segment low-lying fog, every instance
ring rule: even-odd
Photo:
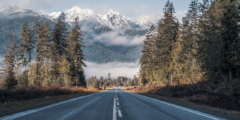
[[[97,63],[89,62],[85,61],[85,62],[87,65],[87,67],[84,67],[84,71],[87,79],[92,76],[94,76],[96,75],[99,79],[102,75],[105,78],[107,78],[108,73],[111,73],[111,77],[116,78],[119,76],[124,76],[128,77],[133,78],[133,76],[138,74],[139,70],[140,66],[139,68],[138,62],[127,63],[126,61],[125,63],[119,62],[114,62],[98,64]],[[0,57],[0,69],[3,64],[2,61],[3,61],[3,57]]]

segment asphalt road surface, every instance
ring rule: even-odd
[[[180,106],[165,102],[155,99],[147,97],[137,94],[127,92],[120,89],[111,89],[111,90],[80,97],[61,102],[53,104],[39,108],[18,113],[0,118],[0,120],[10,120],[14,119],[19,120],[222,120],[224,119],[207,114],[186,108]]]

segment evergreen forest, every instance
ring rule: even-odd
[[[175,17],[175,11],[173,3],[168,0],[163,10],[164,16],[159,20],[157,25],[152,25],[149,29],[146,35],[142,51],[143,55],[141,57],[139,62],[141,66],[140,70],[139,83],[141,85],[167,85],[172,85],[195,84],[202,81],[209,81],[214,84],[218,84],[224,82],[226,83],[240,77],[240,48],[240,43],[239,39],[240,31],[239,20],[240,22],[239,5],[239,0],[205,0],[201,1],[195,0],[191,1],[188,11],[181,21]]]
[[[102,88],[106,89],[106,87],[126,87],[139,86],[139,82],[137,76],[134,75],[133,79],[125,77],[122,77],[120,76],[115,79],[116,78],[111,78],[111,73],[109,73],[107,78],[100,77],[100,78],[98,81],[97,76],[93,76],[90,78],[86,80],[86,83],[87,87]]]
[[[163,10],[164,16],[158,21],[157,25],[152,25],[145,36],[144,44],[142,50],[142,55],[139,62],[140,66],[139,76],[134,76],[132,81],[130,78],[122,77],[115,79],[102,77],[98,80],[96,76],[85,80],[83,67],[86,67],[85,61],[85,56],[90,56],[83,54],[84,46],[83,33],[79,24],[79,17],[75,18],[72,29],[68,29],[67,25],[64,21],[62,15],[59,16],[54,27],[50,21],[42,20],[40,16],[35,20],[33,27],[25,21],[22,27],[21,36],[20,40],[18,40],[14,31],[9,39],[11,43],[7,46],[8,50],[5,51],[3,68],[1,74],[2,84],[6,89],[19,88],[26,88],[29,86],[39,87],[58,86],[65,86],[69,87],[76,86],[105,87],[114,86],[163,85],[170,85],[193,84],[206,80],[211,81],[214,85],[223,81],[227,82],[240,77],[239,50],[240,45],[239,38],[240,27],[239,24],[240,19],[239,8],[239,4],[238,0],[205,0],[201,1],[195,0],[191,1],[188,11],[182,20],[178,20],[175,15],[175,11],[173,3],[168,0]]]
[[[21,37],[19,41],[16,36],[16,32],[13,32],[10,38],[10,45],[6,47],[9,49],[5,52],[3,69],[1,69],[1,76],[3,88],[9,89],[18,88],[38,87],[61,86],[71,87],[74,86],[86,86],[85,77],[83,67],[86,67],[86,65],[83,61],[85,58],[82,50],[84,46],[83,38],[83,34],[79,25],[79,17],[75,18],[75,22],[73,24],[73,28],[68,30],[66,24],[63,20],[63,15],[59,16],[55,26],[52,27],[50,21],[43,22],[40,16],[36,19],[33,26],[29,25],[26,20],[22,26]],[[34,59],[32,53],[36,53],[35,57]]]

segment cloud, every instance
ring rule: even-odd
[[[85,76],[86,74],[86,79],[87,79],[92,76],[96,76],[95,75],[99,78],[102,76],[105,78],[107,78],[108,73],[111,73],[111,77],[116,78],[119,76],[124,76],[132,78],[133,76],[138,74],[139,70],[140,66],[139,68],[138,62],[129,63],[113,62],[101,64],[99,64],[91,62],[85,62],[87,65],[88,66],[84,68]]]
[[[98,35],[97,34],[93,40],[94,41],[105,43],[107,45],[127,45],[129,46],[142,44],[144,39],[145,39],[145,38],[144,34],[143,36],[138,36],[138,35],[134,37],[127,36],[123,36],[119,34],[121,33],[117,31],[113,31],[111,32],[105,33]]]

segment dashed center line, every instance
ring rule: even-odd
[[[113,120],[117,120],[116,113],[116,98],[114,98],[113,113]]]
[[[119,103],[117,95],[117,88],[116,91],[116,97],[114,98],[113,111],[113,120],[117,120],[117,113],[119,117],[122,117],[122,115],[121,111],[119,107]]]
[[[123,117],[122,116],[121,110],[118,110],[118,113],[119,117]]]

